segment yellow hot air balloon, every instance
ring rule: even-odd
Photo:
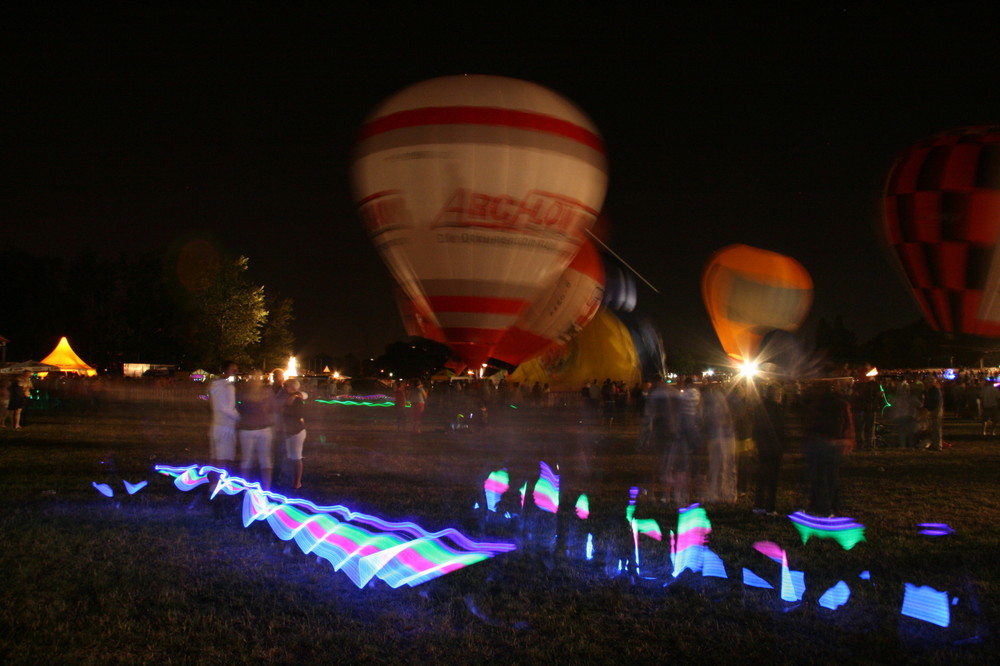
[[[709,260],[702,275],[702,295],[714,328],[726,354],[738,362],[756,362],[763,337],[773,330],[796,331],[807,315],[812,302],[813,282],[805,268],[793,258],[774,252],[736,243],[719,250]]]
[[[610,310],[599,308],[596,314],[580,332],[567,343],[548,347],[543,354],[520,365],[510,376],[510,381],[529,385],[535,382],[548,383],[553,391],[577,391],[588,381],[610,379],[614,381],[623,381],[630,387],[641,380],[641,358],[633,337],[627,326]]]

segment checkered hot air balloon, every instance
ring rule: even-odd
[[[1000,336],[1000,257],[997,250],[1000,227],[1000,125],[985,125],[956,129],[916,143],[900,156],[890,171],[885,188],[883,220],[888,241],[898,258],[918,303],[931,326],[939,331],[994,337]]]
[[[397,282],[420,313],[426,313],[454,351],[471,367],[479,367],[528,307],[555,283],[576,255],[603,202],[607,178],[606,154],[596,128],[574,105],[548,89],[526,81],[494,76],[453,76],[429,80],[404,89],[378,107],[362,127],[352,167],[353,188],[366,229]]]

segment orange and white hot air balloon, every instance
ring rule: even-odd
[[[735,360],[743,362],[756,361],[763,337],[773,330],[796,331],[805,318],[812,304],[813,282],[805,268],[793,258],[774,252],[740,244],[728,246],[718,251],[709,259],[702,277],[702,295],[714,328],[726,354]]]
[[[531,303],[553,285],[576,254],[603,203],[607,179],[606,152],[596,129],[581,111],[556,93],[531,82],[495,76],[449,76],[430,80],[405,88],[378,107],[362,127],[351,169],[354,191],[365,227],[395,279],[419,312],[428,314],[453,350],[471,367],[479,367]]]
[[[590,241],[586,241],[568,267],[541,299],[528,307],[518,321],[495,347],[492,353],[493,358],[513,366],[539,355],[552,344],[569,342],[593,318],[601,304],[604,291],[604,270],[601,257]]]

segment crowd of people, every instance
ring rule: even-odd
[[[228,361],[221,365],[221,375],[210,382],[209,391],[212,419],[209,433],[211,462],[218,467],[231,470],[239,456],[241,475],[248,480],[258,480],[264,490],[269,490],[274,482],[279,482],[291,489],[302,488],[303,460],[303,449],[306,437],[303,403],[308,397],[295,377],[285,379],[282,369],[273,370],[269,385],[260,371],[253,371],[245,382],[236,383],[238,368],[236,362]],[[290,480],[274,479],[274,470],[282,471],[286,460],[290,469]]]
[[[742,494],[752,499],[754,513],[776,515],[779,478],[787,445],[790,414],[800,424],[806,471],[802,504],[812,515],[833,516],[841,509],[839,475],[843,456],[853,450],[895,445],[937,451],[943,448],[942,426],[946,405],[959,412],[966,408],[957,402],[950,402],[939,378],[932,373],[876,379],[870,367],[856,376],[785,385],[741,380],[729,382],[696,382],[692,376],[668,383],[658,378],[644,391],[645,419],[639,438],[639,447],[657,454],[659,461],[653,483],[654,495],[662,501],[684,507],[692,502],[735,503]],[[946,383],[952,394],[973,395],[965,387],[966,381],[976,387],[973,402],[984,425],[984,434],[1000,427],[999,394],[992,379],[981,377]],[[897,437],[887,439],[884,434],[892,427]],[[584,410],[592,409],[585,396]]]
[[[578,392],[551,392],[547,384],[481,380],[435,383],[422,380],[396,381],[391,389],[397,431],[420,433],[427,401],[438,404],[437,417],[455,408],[480,427],[489,424],[489,409],[495,406],[531,407],[540,415],[545,410],[579,404],[581,424],[611,429],[639,425],[639,449],[655,454],[655,468],[649,485],[656,499],[682,507],[694,502],[736,503],[741,497],[750,499],[755,514],[775,514],[791,416],[801,437],[806,469],[802,505],[816,515],[835,515],[840,509],[839,473],[842,457],[851,451],[890,447],[939,451],[947,446],[942,433],[945,415],[981,422],[984,437],[1000,434],[1000,390],[995,376],[988,371],[968,371],[945,377],[939,372],[896,372],[879,376],[870,366],[842,373],[840,379],[784,384],[745,380],[719,381],[701,377],[662,378],[632,386],[610,379],[587,381]],[[230,468],[238,462],[241,474],[268,489],[280,480],[286,488],[299,489],[302,484],[306,394],[298,378],[285,378],[281,369],[268,376],[256,371],[238,382],[236,363],[225,363],[221,376],[208,383],[211,410],[210,459],[216,466]],[[89,396],[114,392],[111,380],[51,377],[33,386],[30,371],[0,380],[1,427],[20,430],[27,405],[42,408],[40,395],[49,394],[50,409],[66,408],[70,386],[95,386]]]

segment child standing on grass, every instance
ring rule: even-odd
[[[300,381],[295,378],[289,378],[284,383],[283,387],[286,395],[282,411],[282,418],[285,435],[285,447],[288,460],[292,461],[293,471],[292,489],[298,489],[302,487],[303,462],[302,457],[306,431],[304,421],[304,395],[300,390]]]

